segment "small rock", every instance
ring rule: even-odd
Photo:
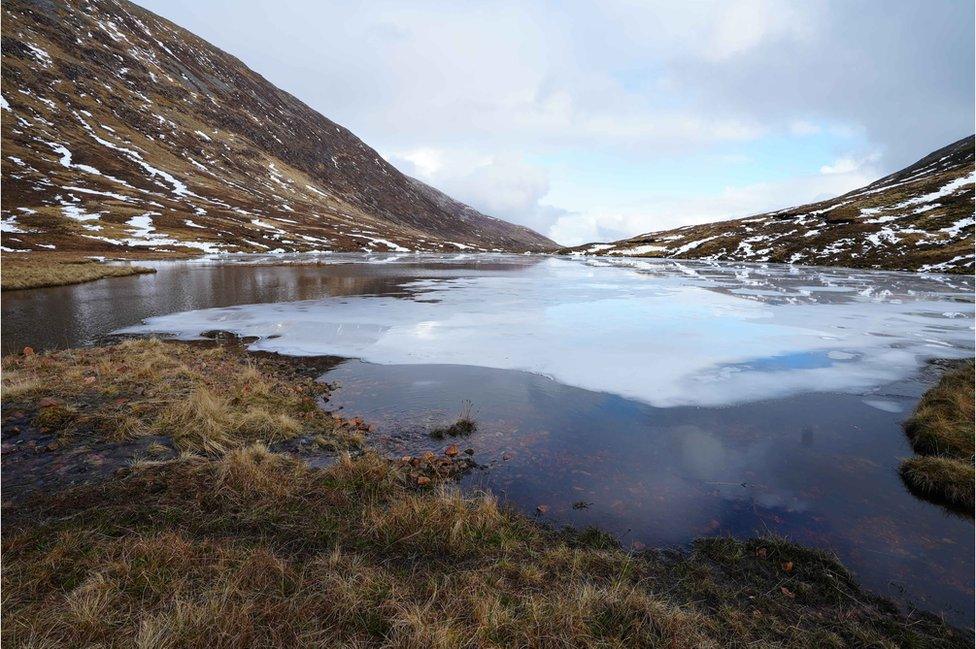
[[[542,514],[546,514],[549,510],[549,506],[544,504],[539,504],[536,508],[537,513]]]
[[[474,452],[475,452],[473,448],[466,448],[464,451],[465,454],[470,456],[474,454]]]
[[[452,444],[445,450],[445,454],[449,457],[456,457],[459,453],[458,445]]]
[[[51,407],[55,406],[60,405],[59,401],[53,398],[49,397],[42,397],[38,402],[38,407],[41,408]]]

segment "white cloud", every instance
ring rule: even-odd
[[[443,153],[438,150],[430,148],[420,148],[392,155],[388,157],[405,161],[409,163],[410,175],[426,178],[432,177],[443,168]]]
[[[549,191],[549,172],[543,167],[526,163],[520,156],[508,155],[481,157],[468,152],[425,147],[413,151],[383,156],[405,173],[415,177],[488,214],[520,223],[544,233],[565,210],[541,203]]]
[[[756,47],[765,41],[785,39],[803,39],[811,37],[813,16],[801,3],[788,3],[775,0],[731,0],[719,6],[710,37],[703,40],[705,57],[714,60],[727,59]]]
[[[782,207],[852,188],[855,178],[870,182],[973,130],[973,3],[791,2],[784,0],[705,0],[694,2],[609,0],[596,4],[551,5],[508,0],[489,3],[456,3],[434,0],[319,3],[309,0],[274,4],[233,0],[142,0],[144,4],[238,56],[264,76],[354,132],[405,171],[490,214],[535,227],[561,241],[614,232],[625,234]],[[797,172],[809,175],[766,185],[744,180],[742,171],[712,172],[680,193],[656,195],[633,173],[620,188],[628,203],[597,205],[550,204],[549,187],[569,177],[582,178],[579,194],[610,195],[623,180],[608,173],[572,174],[545,160],[606,159],[618,169],[628,162],[647,167],[707,154],[759,165],[766,159],[770,179],[778,170],[765,145],[789,157],[799,141],[822,143],[827,155]]]
[[[844,174],[850,174],[866,168],[873,168],[881,157],[879,153],[872,153],[866,156],[858,158],[851,156],[840,157],[831,164],[821,166],[820,173],[825,175]]]

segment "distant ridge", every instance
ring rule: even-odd
[[[739,219],[654,232],[611,243],[593,243],[561,250],[569,254],[608,255],[786,263],[937,272],[972,273],[974,268],[974,136],[969,136],[934,152],[910,166],[863,187],[833,199]]]

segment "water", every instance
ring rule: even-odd
[[[527,512],[547,504],[546,519],[554,524],[599,525],[619,535],[628,544],[683,545],[699,535],[776,533],[837,552],[866,586],[904,601],[911,600],[963,624],[972,624],[973,524],[908,495],[896,475],[899,459],[911,453],[899,426],[936,375],[925,360],[973,355],[973,278],[737,264],[499,256],[412,257],[333,255],[320,266],[263,266],[252,263],[163,263],[156,274],[76,286],[5,294],[3,302],[3,350],[82,344],[117,329],[192,337],[216,328],[259,338],[252,347],[281,353],[342,355],[351,358],[324,377],[341,385],[330,406],[377,423],[376,439],[391,455],[440,444],[427,436],[428,427],[448,421],[465,398],[473,401],[480,430],[460,443],[474,447],[477,461],[486,466],[463,479],[468,488],[488,488]]]

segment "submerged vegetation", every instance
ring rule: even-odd
[[[327,390],[299,360],[247,355],[237,347],[205,347],[155,341],[127,341],[113,346],[39,354],[29,352],[4,359],[4,442],[46,432],[58,442],[31,453],[64,454],[91,440],[153,439],[179,450],[164,457],[137,458],[95,483],[36,490],[25,499],[5,499],[3,510],[3,639],[5,646],[245,647],[249,646],[546,647],[904,646],[943,647],[971,645],[973,637],[924,614],[903,615],[892,604],[864,592],[832,556],[775,538],[740,541],[724,538],[701,540],[687,551],[626,551],[611,537],[596,530],[556,532],[502,506],[490,495],[463,496],[451,483],[449,461],[459,450],[393,461],[357,448],[364,427],[331,417],[314,404]],[[296,440],[316,439],[339,451],[325,469],[310,466]],[[20,456],[4,451],[4,474]]]
[[[110,277],[119,277],[141,274],[156,273],[155,269],[129,264],[110,265],[90,258],[58,260],[17,259],[11,256],[4,256],[0,276],[0,289],[11,290],[57,286],[83,283]]]
[[[454,437],[470,435],[477,430],[477,424],[473,417],[473,403],[469,400],[464,400],[461,405],[458,415],[454,422],[448,425],[434,428],[430,431],[430,436],[435,439],[443,439],[448,436]]]
[[[924,395],[913,415],[905,424],[905,429],[914,450],[918,455],[903,461],[899,472],[912,493],[972,515],[974,508],[974,438],[976,427],[974,412],[974,362],[970,360],[944,374],[937,385]]]

